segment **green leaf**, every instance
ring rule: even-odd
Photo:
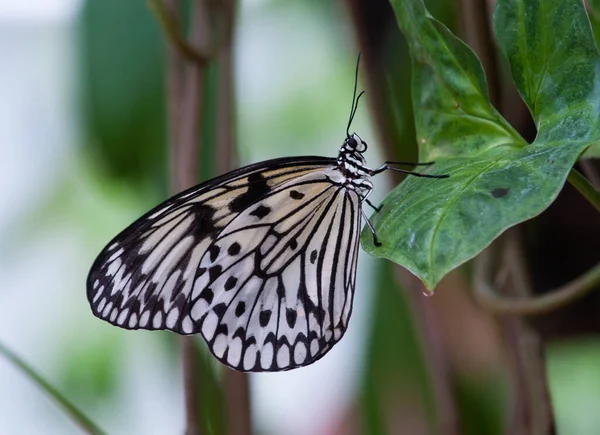
[[[83,429],[86,433],[95,434],[101,434],[105,433],[91,420],[80,410],[24,361],[6,347],[0,343],[0,355],[3,355],[44,391],[58,403],[69,417]]]
[[[522,97],[530,109],[539,132],[536,142],[544,141],[551,145],[562,145],[564,141],[589,143],[597,142],[600,137],[598,119],[600,104],[600,60],[588,17],[581,0],[499,0],[494,16],[494,26],[499,46],[510,62],[512,76]]]
[[[409,178],[393,190],[384,201],[382,210],[374,215],[372,221],[383,246],[375,247],[370,232],[364,230],[361,239],[364,249],[373,255],[390,259],[409,269],[431,289],[451,270],[479,253],[507,228],[541,213],[558,195],[574,162],[587,147],[599,139],[597,114],[600,102],[599,59],[585,12],[579,0],[544,2],[544,7],[537,1],[499,0],[494,18],[498,43],[510,61],[512,74],[521,94],[530,108],[539,130],[538,136],[533,144],[527,144],[490,104],[483,70],[475,54],[443,25],[429,15],[421,0],[396,0],[392,3],[400,26],[407,38],[411,52],[413,71],[412,93],[421,160],[436,160],[431,173],[451,175],[448,179]]]
[[[600,40],[600,0],[588,0],[586,3],[588,7],[589,16],[595,41],[598,47]],[[582,158],[600,158],[600,142],[595,144],[591,145],[583,155]]]

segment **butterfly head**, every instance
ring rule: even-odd
[[[346,174],[357,178],[366,176],[368,169],[366,166],[366,160],[362,154],[368,149],[367,143],[360,138],[357,134],[353,133],[346,137],[342,146],[340,149],[337,161],[338,163],[338,167]]]

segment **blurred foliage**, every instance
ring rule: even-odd
[[[596,435],[600,426],[600,413],[598,413],[598,400],[600,393],[600,342],[596,337],[555,343],[548,347],[547,356],[549,383],[556,414],[557,432],[561,434]]]
[[[117,339],[123,335],[115,333],[99,336],[82,346],[68,346],[69,358],[65,360],[61,368],[61,384],[65,390],[77,398],[79,403],[84,403],[89,406],[95,406],[100,402],[112,400],[114,394],[118,389],[118,381],[123,355],[122,349],[123,341]]]
[[[93,152],[99,160],[96,164],[103,166],[114,176],[139,185],[151,185],[164,189],[166,185],[167,155],[165,146],[166,128],[165,83],[163,45],[163,39],[159,28],[144,1],[98,0],[87,0],[80,19],[82,75],[82,95],[85,131]]]
[[[361,407],[363,415],[364,433],[373,434],[381,434],[390,433],[395,409],[402,409],[401,405],[412,404],[416,409],[427,410],[427,417],[431,422],[435,415],[429,382],[412,316],[402,290],[395,282],[394,265],[388,262],[377,262],[378,269],[373,308],[373,329],[364,353],[366,361],[363,381],[364,385]]]
[[[97,435],[105,433],[98,425],[87,417],[79,408],[75,403],[71,401],[27,363],[0,342],[0,355],[8,360],[37,386],[59,405],[60,405],[65,413],[87,433]]]
[[[470,373],[458,374],[454,390],[457,407],[461,416],[461,427],[463,435],[478,435],[482,434],[491,435],[505,433],[505,422],[506,408],[505,401],[506,386],[501,380],[480,375],[474,375]]]

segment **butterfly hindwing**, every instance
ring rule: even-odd
[[[351,310],[359,234],[358,196],[334,182],[338,171],[330,170],[307,174],[276,189],[232,220],[207,250],[200,263],[200,277],[196,280],[192,294],[192,320],[201,325],[200,330],[214,355],[224,363],[240,370],[278,371],[309,364],[324,355],[343,335]]]
[[[311,157],[273,160],[242,168],[181,193],[150,211],[111,241],[94,263],[88,277],[88,298],[95,315],[118,326],[130,329],[167,329],[183,334],[202,333],[214,355],[224,363],[241,370],[284,370],[311,363],[325,354],[344,333],[351,310],[360,225],[359,200],[357,193],[343,188],[341,175],[331,158]]]

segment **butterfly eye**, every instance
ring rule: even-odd
[[[346,141],[347,145],[351,148],[355,150],[358,144],[357,141],[354,137],[349,137]]]

